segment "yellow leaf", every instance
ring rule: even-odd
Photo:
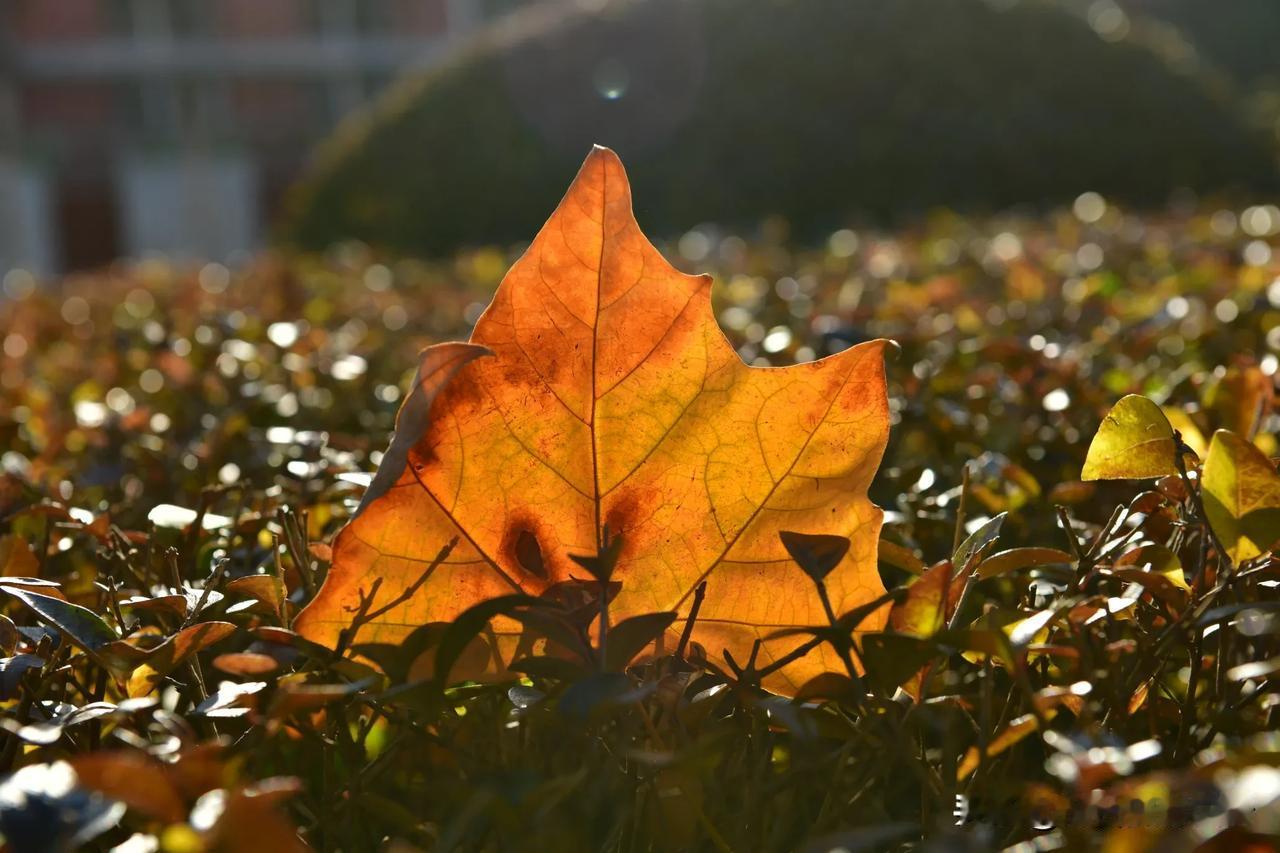
[[[229,622],[213,621],[191,625],[181,630],[147,654],[145,661],[134,670],[126,684],[129,697],[140,697],[148,695],[163,681],[164,677],[195,653],[210,645],[218,642],[234,633],[236,626]]]
[[[467,344],[446,344],[425,351],[418,384],[400,411],[396,436],[359,512],[334,543],[333,564],[321,593],[294,622],[304,638],[332,645],[349,622],[362,590],[381,578],[375,609],[415,583],[445,543],[457,536],[459,544],[409,600],[363,628],[356,642],[397,643],[419,624],[451,620],[479,601],[514,592],[537,593],[585,572],[570,556],[594,556],[605,548],[605,530],[623,541],[611,578],[622,585],[610,607],[613,621],[648,612],[678,611],[669,633],[673,646],[700,581],[709,586],[692,638],[717,656],[723,647],[745,661],[760,634],[828,621],[815,585],[787,555],[779,531],[846,536],[852,545],[825,580],[835,612],[846,612],[883,594],[875,561],[882,514],[866,496],[887,440],[889,422],[881,340],[815,362],[778,369],[745,366],[715,323],[710,302],[711,278],[679,274],[645,239],[632,215],[629,182],[616,154],[598,147],[591,153],[560,206],[502,283]],[[821,648],[780,671],[768,687],[787,692],[840,662]],[[794,634],[765,641],[757,661],[764,666],[803,641]],[[513,647],[518,624],[499,616],[492,626]],[[885,621],[883,611],[864,621],[860,630],[876,631]]]
[[[1039,728],[1038,718],[1032,714],[1027,714],[1013,720],[991,740],[987,747],[986,755],[989,759],[1007,750]],[[970,747],[957,768],[957,780],[961,781],[977,770],[982,756],[977,747]]]
[[[906,547],[882,538],[879,543],[879,557],[880,561],[918,576],[927,569],[924,564],[914,551]]]
[[[1179,432],[1184,442],[1199,458],[1203,458],[1207,450],[1208,444],[1201,430],[1184,409],[1173,406],[1166,406],[1161,409],[1170,423],[1171,427]]]
[[[1104,420],[1090,445],[1082,473],[1082,480],[1127,479],[1152,478],[1176,473],[1173,430],[1166,416],[1154,402],[1139,395],[1128,395],[1118,402]]]
[[[1190,588],[1186,580],[1181,562],[1177,554],[1167,547],[1159,544],[1144,544],[1130,550],[1116,560],[1114,565],[1118,569],[1132,566],[1139,570],[1152,573],[1179,590],[1186,591]]]
[[[1266,456],[1249,442],[1234,433],[1220,430],[1214,434],[1203,468],[1203,500],[1209,523],[1234,562],[1248,560],[1272,549],[1280,539],[1280,477]]]
[[[287,595],[283,581],[275,575],[262,574],[260,575],[250,575],[232,580],[226,586],[226,592],[244,595],[254,599],[265,607],[279,619],[282,614]]]
[[[947,621],[954,611],[969,579],[967,575],[956,573],[950,561],[942,561],[926,571],[906,586],[906,595],[892,605],[888,624],[895,632],[923,638],[929,638],[946,626]]]

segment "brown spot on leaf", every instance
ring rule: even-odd
[[[492,369],[491,365],[477,365],[473,363],[466,366],[459,373],[440,393],[441,404],[438,408],[442,411],[448,411],[459,417],[477,411],[483,407],[486,395],[481,384],[471,379],[470,374],[480,372],[487,368]]]
[[[515,544],[515,555],[518,563],[524,570],[542,579],[546,579],[548,575],[540,546],[535,535],[530,530],[520,530],[517,536]]]
[[[420,479],[428,467],[438,462],[439,458],[436,453],[434,444],[425,437],[417,445],[410,450],[409,456],[410,464]]]
[[[499,550],[500,561],[526,575],[545,582],[550,580],[551,555],[543,551],[543,542],[551,541],[543,532],[538,519],[521,511],[509,519]],[[542,584],[534,584],[540,588]]]
[[[623,538],[622,555],[628,552],[628,534],[642,524],[651,515],[659,498],[656,492],[643,493],[633,489],[624,491],[606,512],[604,523],[612,536],[619,536]]]

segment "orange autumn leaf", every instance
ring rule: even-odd
[[[875,557],[882,514],[866,496],[886,444],[889,422],[881,341],[866,343],[816,362],[781,368],[751,368],[742,362],[713,319],[710,278],[677,272],[645,238],[634,219],[627,176],[614,152],[597,147],[528,251],[509,271],[467,344],[443,344],[424,350],[417,382],[398,415],[397,434],[356,516],[334,542],[333,563],[322,590],[294,624],[304,638],[331,645],[350,624],[361,593],[381,578],[373,610],[407,590],[455,536],[459,543],[411,598],[363,628],[358,642],[396,643],[423,623],[451,620],[479,601],[518,591],[537,595],[552,584],[588,574],[570,557],[598,554],[608,532],[623,542],[612,578],[621,585],[610,611],[614,624],[639,613],[676,611],[668,637],[679,637],[696,587],[705,579],[709,587],[691,638],[718,659],[723,648],[745,661],[755,640],[788,628],[827,623],[814,583],[787,555],[779,531],[847,536],[853,544],[825,580],[835,613],[848,611],[883,594]],[[769,686],[785,692],[840,664],[834,653],[822,648],[783,669]],[[763,667],[803,640],[790,636],[765,640],[756,663]],[[876,613],[859,630],[879,630],[885,614]],[[498,619],[495,632],[514,634],[519,626]]]

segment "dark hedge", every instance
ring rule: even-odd
[[[1280,53],[1275,49],[1280,37],[1280,4],[1272,0],[1220,0],[1216,2],[1201,0],[1120,0],[1119,5],[1131,13],[1171,23],[1208,60],[1230,74],[1244,86],[1274,86],[1280,83]]]
[[[944,204],[970,210],[1068,199],[1087,188],[1136,203],[1164,201],[1171,189],[1272,188],[1276,178],[1271,144],[1247,127],[1224,93],[1171,70],[1163,60],[1134,43],[1103,41],[1080,18],[1052,5],[1025,2],[1002,11],[977,0],[650,0],[566,13],[549,23],[532,12],[496,28],[437,69],[401,84],[324,146],[309,177],[292,194],[278,232],[283,241],[313,248],[354,237],[393,251],[436,254],[461,245],[526,238],[543,219],[593,142],[615,147],[628,163],[645,228],[667,234],[703,221],[750,223],[771,212],[784,215],[802,234],[856,216],[884,219]]]

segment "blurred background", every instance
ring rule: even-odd
[[[437,63],[449,48],[499,12],[500,3],[485,0],[5,0],[0,11],[0,262],[28,264],[45,273],[101,265],[115,258],[155,251],[225,259],[261,246],[284,187],[298,175],[308,150],[343,117],[375,97],[398,72]]]
[[[750,224],[777,213],[802,237],[857,223],[896,224],[941,206],[972,212],[1069,202],[1085,190],[1148,207],[1210,195],[1252,203],[1276,189],[1277,91],[1280,87],[1280,3],[1268,0],[548,0],[7,0],[0,7],[0,271],[19,267],[47,276],[155,254],[236,264],[273,242],[318,249],[352,238],[398,254],[431,255],[530,237],[594,141],[617,148],[633,172],[642,224],[658,236],[679,234],[701,223]]]

